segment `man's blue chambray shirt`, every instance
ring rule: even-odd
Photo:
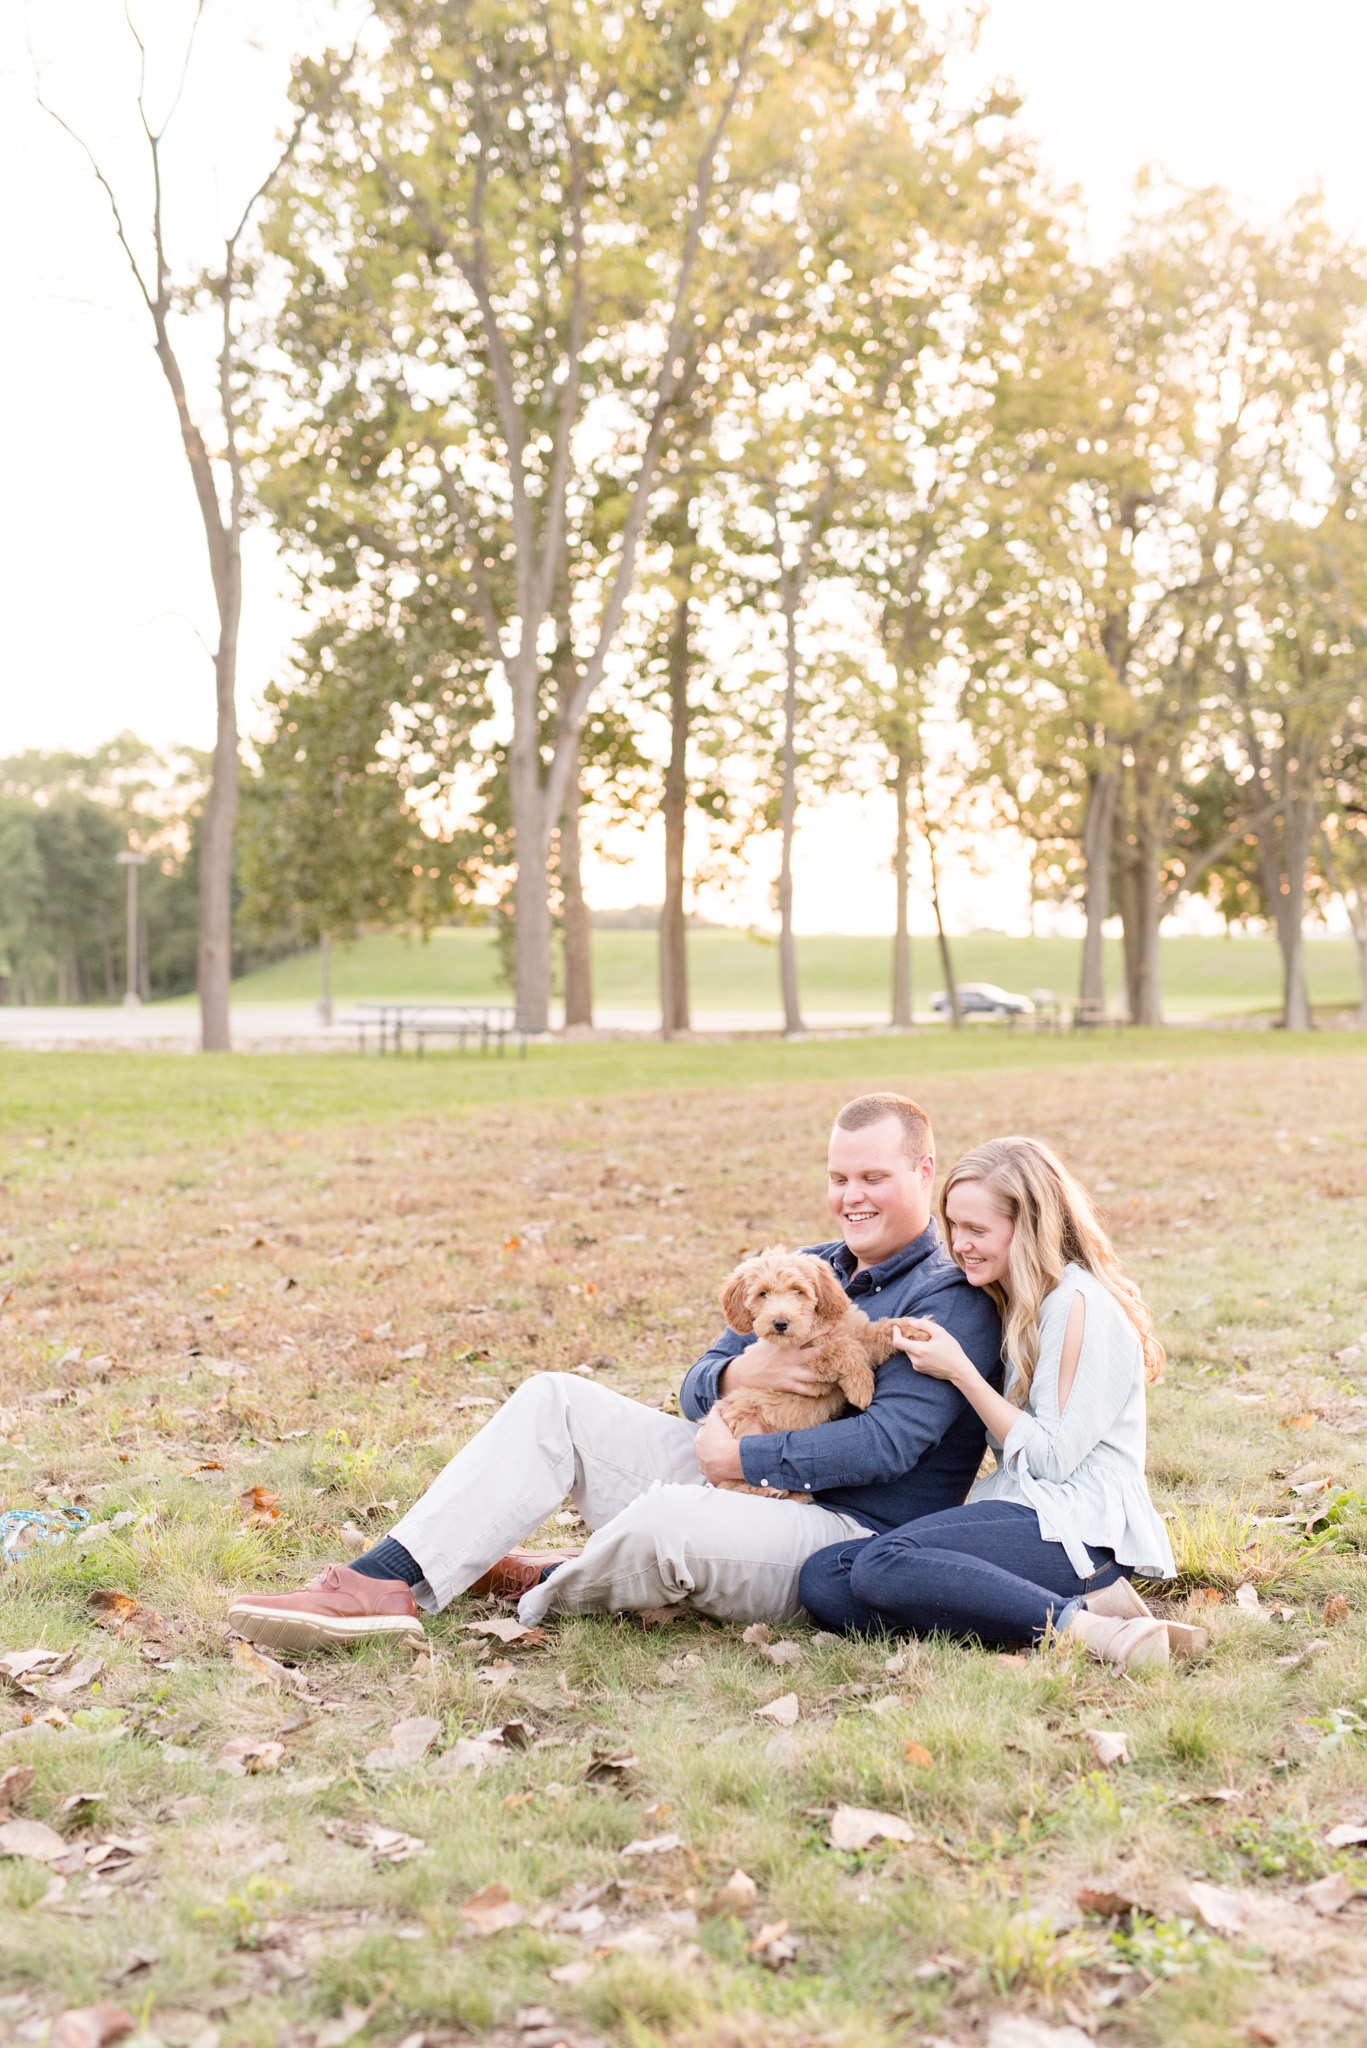
[[[811,1493],[820,1504],[847,1513],[878,1533],[963,1502],[979,1468],[987,1439],[984,1424],[950,1383],[917,1373],[904,1353],[896,1352],[876,1373],[874,1398],[868,1410],[810,1429],[747,1436],[739,1442],[744,1477],[751,1485]],[[982,1375],[999,1388],[1001,1329],[996,1306],[984,1291],[972,1287],[947,1252],[934,1219],[917,1239],[884,1262],[859,1273],[854,1253],[841,1241],[806,1248],[831,1264],[849,1297],[871,1318],[928,1314],[954,1335]],[[728,1328],[686,1375],[678,1397],[682,1414],[700,1421],[717,1401],[720,1371],[755,1340]]]

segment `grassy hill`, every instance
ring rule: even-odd
[[[440,929],[426,942],[385,933],[333,948],[332,991],[341,1003],[384,997],[459,1001],[507,999],[494,938],[486,929]],[[1165,1004],[1170,1014],[1229,1015],[1272,1011],[1280,1001],[1280,959],[1272,938],[1208,939],[1181,937],[1162,941]],[[819,935],[797,940],[802,1000],[813,1011],[877,1012],[889,1003],[890,940],[876,937]],[[777,947],[739,932],[716,930],[689,934],[692,997],[696,1010],[773,1011],[779,1005]],[[1080,946],[1076,939],[1022,939],[979,933],[953,943],[955,969],[961,981],[989,981],[1026,993],[1045,987],[1068,999],[1076,992]],[[657,1004],[657,941],[650,931],[601,931],[594,934],[595,998],[603,1009],[650,1009]],[[242,1004],[310,1002],[318,988],[318,956],[314,950],[237,980],[233,998]],[[1307,948],[1311,994],[1317,1005],[1342,1006],[1356,1002],[1356,971],[1351,941],[1321,940]],[[918,937],[912,950],[917,1009],[944,983],[934,940]],[[1106,982],[1113,999],[1121,983],[1120,942],[1106,943]]]

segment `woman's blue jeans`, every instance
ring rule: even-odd
[[[1084,1596],[1130,1574],[1108,1550],[1087,1546],[1099,1568],[1089,1580],[1077,1577],[1062,1545],[1044,1540],[1034,1510],[1021,1503],[989,1500],[931,1514],[882,1536],[844,1542],[813,1554],[802,1569],[798,1596],[811,1617],[828,1630],[855,1633],[941,1633],[994,1645],[1038,1642],[1049,1628],[1064,1628]]]

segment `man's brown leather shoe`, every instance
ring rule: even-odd
[[[547,1566],[566,1562],[580,1555],[579,1551],[538,1552],[526,1549],[515,1549],[507,1554],[464,1591],[475,1597],[490,1595],[519,1598],[539,1582]]]
[[[314,1649],[343,1646],[375,1637],[400,1637],[414,1643],[423,1640],[424,1630],[409,1587],[401,1580],[381,1580],[356,1572],[348,1566],[331,1564],[298,1592],[279,1596],[240,1594],[227,1611],[230,1625],[250,1641],[266,1648],[300,1654]]]

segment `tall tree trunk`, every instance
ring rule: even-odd
[[[668,670],[671,740],[663,787],[664,855],[664,890],[659,940],[662,1037],[668,1040],[691,1029],[685,918],[685,850],[687,811],[687,750],[689,734],[690,628],[691,593],[686,583],[678,598],[668,649]]]
[[[1163,910],[1161,866],[1168,825],[1168,801],[1163,773],[1141,758],[1127,768],[1121,793],[1124,820],[1120,845],[1115,851],[1114,865],[1123,935],[1127,1017],[1131,1025],[1155,1027],[1163,1025],[1160,933]]]
[[[938,862],[933,835],[927,823],[927,848],[930,868],[932,903],[936,926],[938,944],[949,1002],[952,1027],[956,1030],[962,1029],[964,1020],[952,959],[950,944],[943,919],[938,881]]]
[[[235,700],[237,642],[240,611],[240,551],[234,546],[233,575],[234,596],[226,616],[222,616],[219,649],[215,660],[217,723],[211,782],[205,808],[199,860],[199,900],[198,987],[200,996],[202,1049],[209,1052],[230,1050],[231,904],[233,841],[238,805],[238,731]]]
[[[790,577],[785,606],[785,654],[786,660],[780,813],[781,837],[781,859],[778,892],[780,920],[779,954],[785,1037],[802,1035],[804,1029],[799,1000],[792,909],[792,857],[797,801],[797,670],[796,617],[797,591],[795,580]]]
[[[1086,927],[1082,955],[1079,998],[1084,1005],[1104,1007],[1103,926],[1110,907],[1112,854],[1116,803],[1118,794],[1118,777],[1113,767],[1103,766],[1091,771],[1083,839],[1083,854],[1086,873],[1085,890]]]
[[[582,889],[580,823],[582,796],[577,754],[567,786],[559,837],[559,863],[563,902],[565,1028],[592,1028],[593,1021],[591,935],[589,914]]]
[[[1270,816],[1256,828],[1259,847],[1259,862],[1265,894],[1271,909],[1283,964],[1283,1029],[1309,1030],[1315,1027],[1305,979],[1304,930],[1305,878],[1310,846],[1317,821],[1317,806],[1309,799],[1292,794],[1281,806],[1280,816]]]
[[[1367,895],[1360,886],[1348,886],[1344,881],[1331,840],[1321,824],[1317,829],[1327,876],[1334,891],[1339,894],[1349,920],[1356,951],[1359,987],[1358,1028],[1367,1029]]]
[[[331,988],[330,959],[330,940],[328,932],[322,931],[319,940],[319,992],[315,1006],[317,1021],[322,1028],[331,1028],[334,1012]]]
[[[909,926],[909,793],[913,759],[907,750],[899,750],[895,758],[894,792],[896,807],[896,841],[894,859],[896,898],[896,916],[893,948],[891,1025],[894,1030],[909,1030],[913,1024],[912,956]]]

